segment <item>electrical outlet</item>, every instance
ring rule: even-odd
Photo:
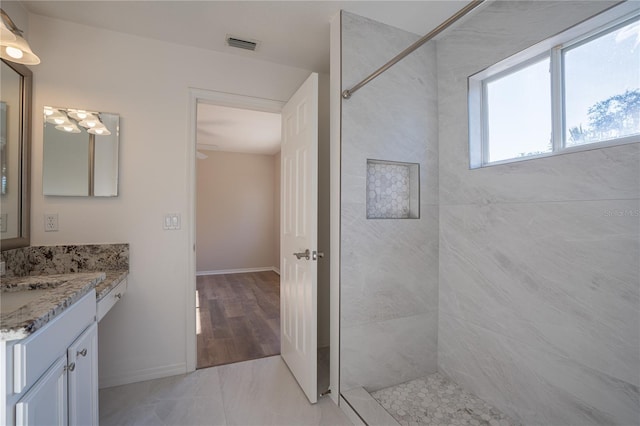
[[[58,214],[56,213],[52,213],[48,214],[44,214],[44,230],[45,232],[49,232],[58,231]]]

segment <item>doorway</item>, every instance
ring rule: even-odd
[[[304,86],[310,103],[298,103],[295,108],[298,113],[305,112],[299,119],[292,118],[282,110],[285,102],[275,101],[225,93],[194,89],[189,89],[189,115],[191,119],[189,129],[190,150],[188,161],[190,210],[188,214],[192,219],[188,225],[190,233],[189,253],[191,267],[186,288],[187,302],[186,356],[187,362],[187,371],[195,371],[197,358],[196,341],[196,299],[194,295],[196,288],[196,152],[196,127],[197,106],[201,103],[250,109],[258,111],[282,112],[283,120],[282,126],[288,128],[302,129],[313,122],[317,126],[316,115],[322,125],[308,135],[318,135],[319,144],[308,152],[314,156],[317,149],[319,157],[309,161],[318,163],[318,202],[315,206],[304,204],[304,207],[295,204],[300,211],[318,211],[318,224],[308,221],[309,233],[318,228],[318,247],[306,247],[318,252],[318,256],[303,256],[297,259],[303,262],[317,262],[322,251],[325,255],[324,261],[318,262],[318,288],[306,293],[304,306],[313,306],[313,312],[309,310],[309,316],[302,318],[303,323],[314,324],[317,334],[318,347],[326,352],[329,342],[328,306],[329,294],[329,211],[328,195],[329,191],[328,90],[328,77],[321,78],[318,85],[318,74],[312,74],[298,90],[296,96]],[[310,383],[301,383],[301,372],[292,367],[288,359],[283,352],[282,357],[311,401],[316,402],[316,395],[325,392],[329,381],[317,379],[318,384],[323,384],[321,389],[316,391]],[[285,314],[299,311],[301,299],[294,298],[283,288],[284,293],[281,299],[283,319]],[[316,349],[305,351],[305,368],[314,370],[303,373],[316,376],[315,368],[318,358],[323,359],[322,353],[316,357]],[[280,266],[293,260],[295,255],[306,250],[296,246],[281,254]],[[316,196],[304,197],[305,202],[316,203]],[[283,175],[292,169],[283,167]],[[328,368],[318,368],[319,372],[329,371]],[[295,95],[285,104],[290,105]],[[283,336],[292,337],[284,331]],[[317,109],[316,104],[324,105]],[[316,302],[320,307],[316,311]],[[316,342],[314,338],[307,340]]]
[[[280,145],[281,113],[197,102],[196,148],[196,339],[197,353],[196,368],[204,368],[280,354],[280,283],[279,274],[280,252]]]

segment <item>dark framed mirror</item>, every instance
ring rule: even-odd
[[[2,251],[30,245],[30,169],[32,73],[26,66],[2,60],[0,74],[0,247]]]

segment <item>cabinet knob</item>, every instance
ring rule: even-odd
[[[71,362],[73,363],[67,365],[66,367],[65,365],[65,370],[73,372],[75,369],[75,362]]]
[[[117,299],[121,299],[122,298],[122,294],[120,293],[118,293],[113,296]]]
[[[87,354],[87,349],[85,348],[80,351],[77,351],[77,356],[81,356],[85,357]]]

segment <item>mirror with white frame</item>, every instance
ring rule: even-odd
[[[79,109],[45,106],[43,112],[44,125],[43,160],[43,194],[53,196],[83,196],[114,197],[118,195],[119,114],[91,111]]]

